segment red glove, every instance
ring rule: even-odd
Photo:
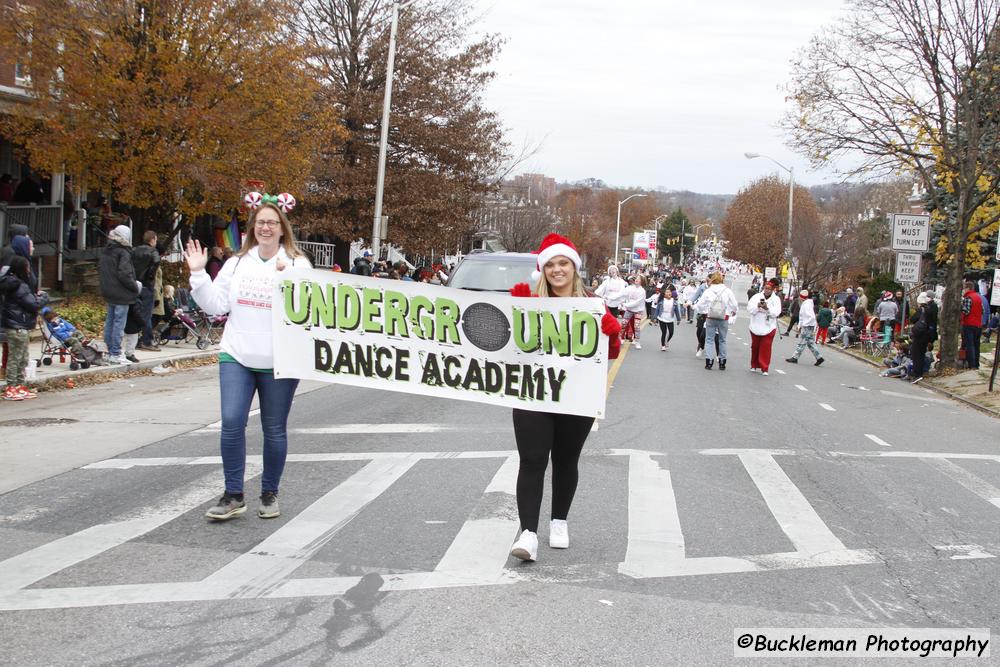
[[[518,283],[513,286],[510,290],[510,295],[517,297],[532,297],[530,286],[526,283]]]
[[[610,337],[617,337],[621,330],[621,326],[617,318],[615,318],[611,313],[606,312],[601,321],[602,332]]]

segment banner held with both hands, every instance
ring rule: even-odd
[[[608,339],[599,326],[605,309],[599,298],[522,298],[499,293],[468,291],[416,282],[396,281],[309,269],[288,269],[279,273],[272,307],[275,377],[313,380],[514,407],[529,410],[602,417],[605,409]]]

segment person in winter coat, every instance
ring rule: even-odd
[[[800,319],[801,300],[794,300],[789,307],[789,323],[785,333],[782,335],[785,337],[789,336],[793,328],[799,323]]]
[[[629,284],[624,294],[624,300],[622,304],[627,319],[623,336],[625,340],[634,340],[636,350],[641,350],[640,334],[641,336],[642,317],[645,311],[645,291],[642,285],[642,278],[638,276],[632,276],[629,280]]]
[[[14,249],[15,239],[21,237],[30,242],[30,238],[27,226],[16,224],[12,224],[9,229],[9,241],[0,251],[0,268],[9,266],[12,259],[20,254],[22,256],[30,257],[30,252],[26,255]],[[24,243],[20,241],[17,243]]]
[[[142,285],[136,278],[131,257],[131,230],[126,225],[118,225],[110,232],[108,244],[102,251],[99,262],[99,276],[100,292],[107,304],[107,312],[104,330],[104,341],[108,349],[108,363],[115,365],[126,365],[130,363],[122,353],[122,340],[129,306],[138,300]]]
[[[595,291],[596,296],[603,298],[607,307],[615,317],[621,317],[622,313],[622,305],[625,299],[625,291],[629,285],[621,277],[617,266],[611,265],[608,269],[608,277]]]
[[[915,381],[923,377],[925,370],[925,363],[927,351],[932,339],[932,329],[936,329],[937,319],[936,307],[932,307],[933,299],[929,297],[927,293],[920,293],[917,298],[918,309],[912,321],[910,350],[913,364],[911,374]]]
[[[512,415],[516,442],[519,455],[519,466],[516,487],[516,498],[521,531],[511,550],[511,555],[524,561],[536,561],[538,556],[538,528],[546,471],[550,458],[552,462],[552,509],[549,534],[549,547],[561,549],[569,548],[567,517],[577,488],[579,456],[594,424],[594,417],[514,409]],[[535,293],[542,297],[592,297],[585,289],[579,273],[581,261],[578,251],[570,240],[557,234],[549,234],[542,242],[538,252]],[[620,327],[616,317],[607,311],[601,321],[601,329],[609,338],[608,359],[618,357],[619,346],[618,335]],[[532,296],[529,285],[520,283],[510,290],[513,296]]]
[[[152,339],[152,314],[156,300],[155,287],[156,275],[160,262],[160,255],[156,247],[158,239],[156,232],[148,229],[143,236],[143,242],[132,249],[132,259],[136,278],[142,285],[138,301],[138,309],[142,324],[139,341],[136,349],[147,351],[159,351],[159,347],[154,345]]]
[[[822,345],[825,345],[828,337],[829,328],[832,323],[834,315],[830,305],[829,301],[824,301],[821,306],[816,316],[817,324],[817,342]]]
[[[15,401],[35,398],[36,394],[25,385],[25,370],[30,362],[29,345],[29,335],[31,330],[35,328],[39,311],[48,301],[48,297],[43,293],[37,293],[33,286],[33,281],[28,260],[24,257],[15,256],[0,274],[0,294],[3,304],[0,314],[0,325],[7,337],[8,351],[6,386],[2,399]]]
[[[267,199],[254,208],[248,223],[246,240],[238,253],[226,262],[213,282],[205,270],[209,253],[195,240],[189,241],[185,255],[191,274],[192,295],[201,308],[210,315],[230,314],[220,343],[219,368],[222,422],[220,440],[225,489],[218,503],[205,514],[209,519],[219,521],[231,519],[245,512],[244,483],[246,460],[246,428],[253,397],[258,394],[263,438],[263,468],[258,516],[265,519],[279,516],[278,493],[288,449],[287,422],[298,379],[275,379],[274,370],[271,310],[276,273],[290,267],[312,268],[296,243],[286,214],[294,205],[294,199],[280,207],[268,194]]]
[[[702,294],[695,305],[695,311],[706,316],[705,327],[706,341],[711,341],[718,335],[718,348],[719,370],[726,370],[727,351],[726,340],[728,332],[729,321],[736,316],[738,309],[738,303],[732,290],[724,284],[724,276],[718,272],[714,272],[709,277],[709,286]],[[708,344],[705,349],[705,370],[711,370],[714,364],[716,349],[714,345]]]
[[[761,372],[764,377],[768,375],[771,358],[773,342],[778,326],[778,318],[781,313],[781,299],[774,291],[780,281],[773,277],[764,284],[763,291],[753,296],[748,303],[747,310],[750,316],[749,330],[751,337],[751,372]]]
[[[373,256],[370,251],[365,251],[363,256],[355,259],[351,271],[353,274],[365,276],[371,276],[373,272],[371,261]]]
[[[817,321],[815,311],[815,307],[808,290],[801,290],[800,295],[799,324],[799,339],[793,356],[785,360],[789,363],[798,363],[798,359],[807,346],[814,355],[816,360],[814,365],[819,366],[825,361],[816,343],[816,329]]]

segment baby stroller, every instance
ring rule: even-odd
[[[65,363],[68,356],[70,360],[69,366],[70,370],[86,369],[93,365],[102,365],[102,354],[92,346],[91,341],[82,341],[82,350],[80,355],[75,354],[61,341],[56,337],[45,320],[40,318],[39,327],[42,338],[42,346],[41,355],[36,361],[37,366],[50,366],[53,362],[53,358],[58,355],[60,363]]]
[[[187,340],[194,336],[198,350],[206,350],[212,343],[209,334],[209,330],[206,322],[196,322],[190,314],[178,308],[169,322],[161,323],[154,331],[153,343],[157,345],[164,345],[172,341],[178,343]]]
[[[224,314],[223,315],[213,316],[207,314],[199,310],[199,325],[200,329],[213,345],[220,342],[228,316]]]

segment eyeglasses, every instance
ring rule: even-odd
[[[255,226],[260,227],[267,227],[272,228],[276,227],[280,225],[280,221],[272,220],[255,220]]]

